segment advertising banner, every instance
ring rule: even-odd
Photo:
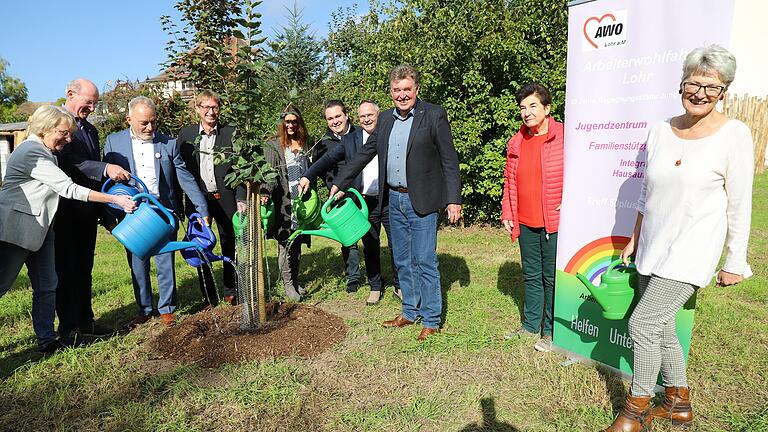
[[[646,0],[641,2],[625,0],[598,0],[589,2],[572,2],[569,8],[569,29],[565,131],[565,176],[558,241],[557,270],[554,306],[554,345],[579,357],[596,361],[628,374],[632,374],[632,342],[627,329],[627,319],[609,320],[587,285],[600,286],[602,276],[627,243],[636,219],[636,204],[645,171],[645,139],[650,126],[682,112],[679,90],[683,59],[692,48],[715,43],[728,47],[734,0]],[[687,359],[693,323],[695,295],[676,316],[677,331]]]

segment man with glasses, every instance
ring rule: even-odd
[[[113,333],[113,329],[95,323],[91,302],[92,290],[92,274],[98,222],[105,207],[101,204],[61,198],[54,223],[55,241],[55,261],[58,280],[56,296],[56,309],[59,320],[58,333],[63,340],[72,342],[75,336],[103,337]],[[116,181],[129,180],[130,173],[117,165],[102,162],[97,129],[86,119],[94,111],[99,99],[99,93],[94,83],[86,79],[80,78],[72,81],[67,85],[65,107],[75,118],[78,127],[71,136],[72,141],[57,156],[59,166],[76,184],[99,191],[102,182],[107,176]]]
[[[224,256],[234,259],[235,247],[235,235],[231,219],[237,210],[245,211],[245,194],[242,188],[235,190],[226,186],[224,179],[230,170],[230,164],[215,165],[213,152],[231,147],[234,127],[219,123],[220,105],[220,97],[212,90],[202,90],[195,99],[195,109],[200,121],[180,129],[177,140],[180,146],[180,151],[188,170],[191,172],[205,196],[210,216],[215,221],[218,228],[218,237]],[[216,306],[219,302],[213,278],[211,266],[204,264],[197,269],[202,294],[211,306]],[[224,276],[222,294],[225,301],[233,306],[237,303],[236,290],[236,274],[232,265],[224,264],[223,271]],[[188,196],[185,196],[185,212],[189,215],[195,210]]]

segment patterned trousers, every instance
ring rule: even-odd
[[[662,278],[654,275],[650,276],[638,275],[638,285],[640,298],[629,320],[629,330],[633,343],[634,351],[633,374],[631,392],[632,396],[653,396],[658,373],[661,371],[664,386],[687,387],[686,366],[682,348],[677,337],[675,319],[676,314],[696,290],[696,286],[683,282]]]

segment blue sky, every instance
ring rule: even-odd
[[[66,83],[71,79],[82,76],[91,79],[101,89],[113,79],[141,79],[158,74],[162,68],[158,65],[166,59],[165,46],[169,38],[161,29],[159,19],[160,15],[175,15],[174,0],[80,0],[73,2],[54,0],[16,0],[2,3],[3,24],[0,39],[0,56],[10,63],[9,73],[25,82],[29,92],[29,101],[53,101],[63,96]],[[295,0],[298,7],[303,10],[303,21],[311,26],[318,37],[327,35],[332,12],[341,7],[347,7],[357,3],[357,12],[368,11],[366,0],[342,0],[332,1],[310,0]],[[293,1],[277,0],[266,0],[258,7],[262,15],[262,31],[269,37],[287,21],[285,7],[293,6]]]

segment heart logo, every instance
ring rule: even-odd
[[[604,18],[610,18],[614,21],[616,21],[616,17],[611,13],[607,13],[599,18],[595,16],[588,18],[585,22],[583,28],[583,33],[587,41],[595,48],[599,48],[598,46],[592,39],[587,31],[587,27],[590,22],[595,21],[598,25]]]

